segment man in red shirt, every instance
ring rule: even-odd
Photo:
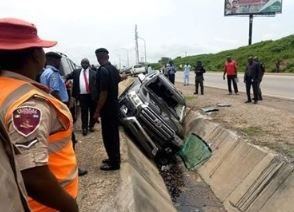
[[[231,85],[233,82],[234,91],[236,95],[238,95],[238,91],[237,82],[238,81],[237,74],[237,64],[233,59],[232,61],[231,57],[227,57],[227,59],[224,66],[224,71],[223,78],[225,81],[225,75],[227,75],[227,79],[229,95],[230,95],[232,94],[232,90]]]

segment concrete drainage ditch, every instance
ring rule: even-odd
[[[254,212],[293,212],[294,186],[294,171],[293,164],[287,161],[287,159],[267,149],[252,145],[243,141],[234,133],[225,129],[219,125],[208,120],[198,113],[192,111],[187,115],[185,123],[186,133],[193,132],[199,135],[209,144],[213,151],[213,155],[203,166],[199,168],[198,173],[186,171],[181,162],[168,170],[160,172],[153,163],[148,160],[131,141],[127,141],[123,148],[127,150],[123,157],[124,162],[120,171],[121,179],[121,183],[116,198],[116,203],[108,207],[102,207],[102,211],[178,211],[215,211]]]

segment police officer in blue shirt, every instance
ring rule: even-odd
[[[64,103],[67,104],[69,100],[69,98],[65,84],[63,79],[60,73],[59,69],[61,61],[61,55],[57,53],[53,52],[49,52],[47,53],[46,54],[46,65],[44,70],[40,77],[40,83],[44,84],[45,85],[52,90],[51,94],[59,99]]]

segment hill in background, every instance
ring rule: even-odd
[[[227,56],[230,56],[238,62],[239,71],[244,71],[248,56],[250,55],[257,56],[264,64],[266,68],[266,72],[277,72],[277,64],[281,64],[279,66],[280,72],[294,72],[294,35],[291,35],[275,41],[270,40],[257,43],[250,46],[241,47],[237,49],[224,51],[214,54],[205,54],[193,56],[183,57],[179,57],[174,59],[174,63],[178,66],[188,63],[194,66],[197,60],[202,61],[207,71],[223,71],[224,62]]]

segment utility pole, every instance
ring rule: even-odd
[[[138,37],[137,24],[135,26],[135,45],[136,59],[136,63],[139,64],[139,54],[138,41]]]
[[[146,48],[146,42],[144,38],[140,37],[137,38],[141,39],[144,43],[144,52],[145,58],[144,56],[145,60],[145,65],[147,63],[147,59]]]
[[[252,34],[253,20],[253,14],[250,14],[249,17],[249,38],[248,45],[251,45],[252,43]]]

